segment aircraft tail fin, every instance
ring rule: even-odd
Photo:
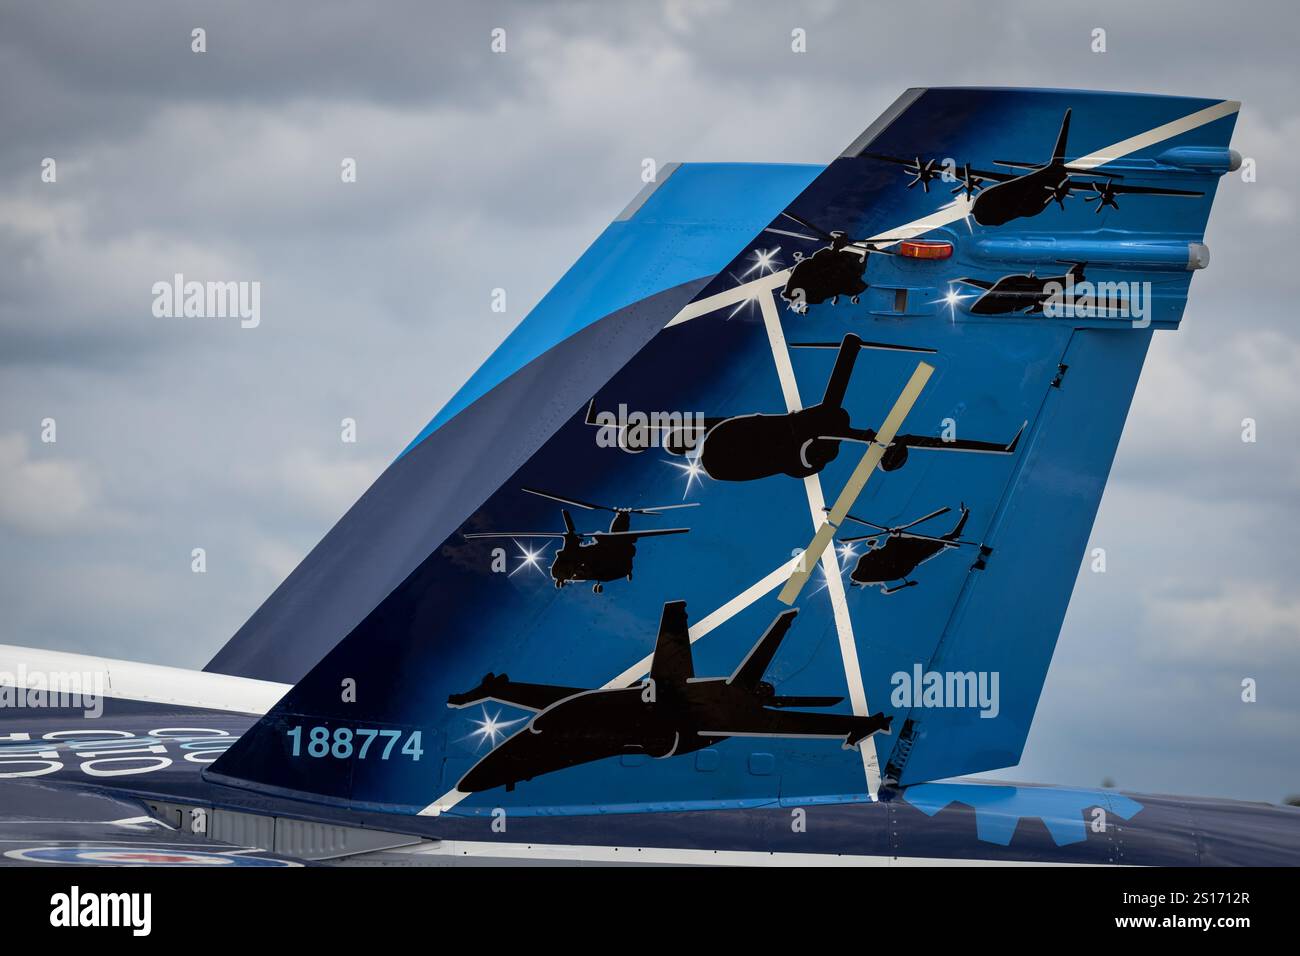
[[[324,655],[275,708],[206,771],[221,782],[375,810],[411,813],[582,813],[598,809],[764,805],[785,799],[871,799],[885,778],[910,783],[1012,766],[1020,758],[1152,333],[1180,324],[1219,175],[1228,169],[1235,102],[1052,90],[930,89],[910,92],[852,146],[742,239],[715,273],[675,292],[658,289],[568,336],[406,452],[292,582],[261,629],[263,639],[310,643]],[[578,745],[536,752],[542,768],[511,790],[458,794],[456,785],[485,754],[474,729],[501,722],[529,734],[527,708],[457,697],[488,673],[512,675],[493,701],[542,702],[540,687],[632,690],[646,675],[668,682],[729,673],[751,687],[768,680],[793,698],[843,697],[837,717],[894,716],[895,738],[866,737],[857,753],[835,740],[734,735],[692,751],[660,728],[640,743],[666,759],[623,761],[626,751],[589,746],[607,697],[580,698],[565,714]],[[645,508],[666,501],[695,501],[689,533],[618,540],[612,568],[593,547],[582,548],[577,574],[602,588],[555,588],[547,571],[472,533],[504,527],[553,527],[555,505],[521,488],[566,488],[578,499]],[[996,225],[968,220],[970,197],[908,186],[932,159],[949,156],[982,170],[998,155],[1040,156],[1068,109],[1073,165],[1123,177],[1122,208],[1025,194]],[[760,477],[723,482],[665,450],[628,455],[586,421],[690,415],[708,423],[743,417],[775,431],[770,446],[738,449],[776,463]],[[876,549],[868,576],[905,575],[906,586],[851,588],[852,550],[836,539],[842,514],[866,514],[887,528],[960,500],[971,507],[961,532],[990,549],[977,560],[949,547],[908,566],[917,548]],[[1064,259],[1088,262],[1089,281],[1121,284],[1138,312],[974,313],[958,277],[1016,285]],[[997,675],[998,712],[895,695],[895,675]],[[890,439],[815,442],[792,425],[821,392],[859,428]],[[682,180],[684,166],[646,200],[634,220],[669,192],[683,200],[659,224],[714,202],[707,179]],[[833,233],[898,249],[858,264],[818,255]],[[401,731],[393,759],[361,758],[345,746],[359,731]],[[797,266],[827,296],[796,313],[780,294]],[[609,291],[599,268],[567,292],[569,305]],[[293,750],[313,734],[341,740],[329,758]],[[786,634],[785,591],[799,590],[800,627]],[[840,344],[838,353],[789,348],[799,340]],[[1004,179],[978,195],[1015,196],[1015,179]],[[867,283],[857,302],[834,291]],[[654,267],[677,261],[670,241]],[[642,260],[620,277],[650,275]],[[862,338],[873,344],[854,375]]]
[[[863,344],[862,339],[855,334],[849,333],[844,336],[822,398],[822,405],[838,407],[843,404],[857,360]]]
[[[951,540],[959,540],[970,516],[970,510],[963,501],[960,507],[960,516],[952,529],[945,537]]]
[[[798,610],[793,608],[782,612],[774,619],[762,636],[754,645],[742,663],[738,666],[729,679],[728,683],[752,690],[756,688],[771,664],[782,641],[790,629]]]
[[[693,659],[690,641],[686,601],[668,601],[663,606],[659,629],[649,673],[651,679],[657,682],[682,684],[694,677]]]
[[[1053,148],[1052,159],[1055,162],[1064,162],[1067,146],[1072,109],[1067,108],[1063,117],[1057,139]]]

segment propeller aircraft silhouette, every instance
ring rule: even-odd
[[[1122,175],[1087,166],[1073,165],[1065,159],[1072,109],[1066,109],[1050,159],[1046,162],[994,160],[995,165],[1023,171],[1014,173],[997,170],[975,169],[968,163],[961,164],[962,175],[951,194],[963,193],[971,203],[970,213],[978,224],[997,227],[1015,219],[1037,216],[1055,202],[1063,211],[1066,199],[1077,193],[1089,193],[1084,202],[1097,202],[1096,213],[1107,207],[1119,210],[1118,195],[1154,195],[1174,197],[1197,197],[1205,195],[1199,191],[1122,184]],[[945,174],[940,160],[908,159],[876,153],[863,153],[870,158],[899,165],[912,177],[905,188],[911,189],[918,185],[928,194],[931,182]]]

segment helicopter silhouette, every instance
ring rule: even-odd
[[[1066,273],[1039,277],[1035,273],[1006,275],[993,282],[969,277],[957,278],[956,282],[985,290],[968,309],[972,315],[993,315],[1020,312],[1027,315],[1041,315],[1053,292],[1048,291],[1049,284],[1064,289],[1072,283],[1078,285],[1086,281],[1084,270],[1088,263],[1059,260],[1070,265]],[[1108,307],[1119,308],[1123,306],[1122,296],[1105,303]]]
[[[592,593],[601,594],[605,583],[623,578],[632,580],[636,543],[641,538],[687,533],[689,528],[630,530],[630,514],[657,515],[663,511],[698,506],[698,502],[639,508],[608,506],[555,495],[545,491],[524,487],[521,491],[585,510],[605,510],[614,514],[607,531],[578,532],[568,508],[561,509],[565,530],[561,532],[481,532],[465,534],[466,539],[502,537],[513,538],[559,537],[563,543],[551,562],[549,572],[558,590],[570,583],[593,582]]]
[[[870,549],[860,556],[850,575],[854,587],[878,586],[883,594],[892,594],[918,583],[909,577],[919,565],[948,550],[976,544],[960,538],[971,511],[962,503],[960,518],[950,532],[943,535],[933,536],[910,531],[913,527],[952,511],[947,506],[901,526],[887,527],[847,514],[848,520],[876,529],[875,533],[839,538],[842,543],[867,541]],[[982,556],[992,552],[984,550]]]
[[[795,263],[780,294],[794,313],[803,314],[809,305],[821,304],[829,299],[832,305],[837,304],[840,296],[848,296],[853,304],[858,304],[859,296],[869,288],[864,279],[869,254],[895,255],[878,247],[877,243],[902,240],[884,239],[871,241],[850,239],[845,232],[838,230],[828,232],[807,220],[788,212],[780,214],[815,234],[814,236],[771,227],[764,231],[812,242],[823,240],[831,243],[807,257],[797,251],[794,255]]]
[[[838,456],[843,441],[871,444],[878,434],[872,429],[855,428],[843,403],[858,353],[862,348],[882,348],[905,351],[934,353],[933,349],[867,343],[851,332],[839,343],[790,343],[791,348],[839,349],[822,401],[812,406],[781,414],[756,413],[717,420],[705,419],[706,430],[696,458],[707,475],[715,480],[744,481],[782,474],[801,479],[818,473]],[[1015,452],[1024,424],[1008,444],[907,434],[897,435],[882,456],[879,467],[889,473],[907,462],[909,449],[976,452],[1010,455]]]
[[[970,214],[979,225],[999,226],[1015,219],[1037,216],[1054,202],[1064,211],[1064,201],[1076,192],[1087,192],[1084,202],[1098,202],[1093,212],[1098,213],[1105,207],[1120,209],[1115,197],[1122,194],[1198,197],[1205,195],[1200,191],[1127,185],[1117,182],[1122,176],[1093,167],[1071,164],[1065,158],[1072,109],[1066,109],[1050,159],[1046,162],[994,160],[993,164],[1024,172],[973,169],[968,162],[962,164],[963,174],[952,194],[964,192],[970,203]],[[905,173],[913,177],[905,187],[911,189],[918,185],[928,194],[931,180],[944,176],[945,170],[938,159],[909,159],[874,153],[862,153],[866,157],[902,166]]]

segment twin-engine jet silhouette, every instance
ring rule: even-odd
[[[992,282],[970,277],[957,278],[955,282],[985,290],[967,309],[973,315],[993,315],[1015,313],[1030,315],[1041,315],[1048,301],[1071,283],[1077,286],[1086,281],[1084,273],[1087,262],[1074,262],[1065,274],[1038,276],[1034,273],[1006,275]],[[1123,297],[1116,297],[1114,301],[1108,301],[1098,304],[1105,307],[1118,309],[1124,305]]]
[[[784,211],[781,215],[815,234],[811,235],[770,227],[764,231],[812,242],[823,240],[830,243],[810,256],[795,253],[796,262],[780,295],[794,312],[803,314],[809,305],[818,305],[829,299],[834,306],[841,296],[848,296],[853,304],[858,304],[859,296],[869,288],[864,279],[869,253],[888,255],[896,254],[878,247],[877,243],[902,241],[897,239],[853,240],[843,231],[827,231],[809,221]]]
[[[954,527],[944,535],[932,536],[910,531],[916,526],[949,512],[951,508],[945,507],[901,526],[887,527],[850,515],[846,516],[849,520],[876,529],[876,533],[839,538],[844,543],[867,541],[871,549],[860,556],[849,577],[854,586],[879,586],[883,594],[890,594],[918,584],[909,577],[921,564],[948,550],[976,543],[961,540],[961,534],[969,517],[969,510],[963,503],[960,516]]]
[[[525,728],[503,742],[475,764],[456,785],[461,793],[473,793],[504,786],[511,791],[518,782],[581,764],[629,753],[664,758],[694,752],[735,736],[842,739],[844,748],[856,749],[862,740],[878,732],[888,733],[892,718],[880,713],[868,716],[788,710],[793,707],[830,707],[843,701],[841,696],[796,697],[776,695],[773,685],[762,679],[798,612],[793,609],[780,613],[730,677],[697,678],[694,672],[685,601],[665,602],[648,678],[623,688],[587,689],[512,681],[505,675],[487,674],[478,687],[466,693],[449,695],[448,706],[459,708],[490,700],[537,712]]]
[[[1054,202],[1063,210],[1065,200],[1077,192],[1086,192],[1085,202],[1097,202],[1096,213],[1106,206],[1119,210],[1117,195],[1155,195],[1181,197],[1201,197],[1204,192],[1121,184],[1122,176],[1089,166],[1072,165],[1065,160],[1071,113],[1067,108],[1050,160],[1046,164],[994,159],[995,165],[1026,171],[1018,173],[972,168],[969,163],[962,165],[962,175],[951,194],[963,193],[973,199],[970,212],[977,223],[988,226],[1001,225],[1018,218],[1037,216]],[[901,165],[912,178],[907,189],[920,185],[928,194],[931,181],[942,176],[944,169],[938,159],[921,160],[919,156],[911,160],[882,154],[864,153],[866,157]]]
[[[838,348],[838,354],[821,402],[802,410],[780,414],[755,413],[718,420],[705,433],[697,460],[708,475],[716,480],[745,481],[781,474],[801,479],[818,473],[838,456],[842,442],[870,443],[877,437],[874,429],[854,427],[843,403],[858,353],[862,348],[881,348],[914,352],[931,352],[935,350],[863,342],[857,335],[850,333],[839,343],[791,343],[791,347],[812,348]],[[1024,427],[1007,443],[959,439],[946,441],[939,437],[905,434],[896,436],[881,458],[881,470],[895,471],[907,461],[909,449],[1013,454]]]
[[[561,532],[489,532],[464,534],[467,539],[502,537],[511,538],[529,538],[548,537],[562,539],[561,549],[556,553],[549,570],[557,590],[570,582],[593,582],[593,593],[603,593],[604,583],[623,578],[631,581],[637,540],[641,538],[686,533],[689,528],[674,528],[631,531],[630,514],[657,515],[663,511],[697,506],[698,502],[639,508],[619,508],[562,497],[532,488],[521,488],[524,492],[588,510],[603,510],[615,513],[607,531],[578,532],[568,509],[561,509],[565,530]]]

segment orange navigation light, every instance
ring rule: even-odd
[[[918,259],[937,260],[950,258],[953,252],[953,244],[947,241],[908,239],[900,242],[898,249],[899,254],[903,256]]]

